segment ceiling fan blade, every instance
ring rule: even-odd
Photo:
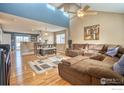
[[[56,8],[58,9],[62,9],[60,8],[64,7],[65,4],[61,4],[61,5]]]
[[[68,11],[68,13],[75,14],[76,14],[76,12]]]
[[[74,5],[80,9],[82,7],[76,3],[73,3]]]
[[[91,6],[87,5],[83,8],[83,11],[87,11],[90,7]]]
[[[68,12],[70,7],[70,3],[66,3],[62,4],[58,7],[56,8],[59,9],[64,9],[64,12]]]
[[[70,3],[66,3],[65,5],[64,3],[64,11],[67,12],[70,10]]]

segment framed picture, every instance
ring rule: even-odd
[[[99,40],[99,35],[100,25],[98,24],[96,25],[88,26],[84,27],[84,40]]]

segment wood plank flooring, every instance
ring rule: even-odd
[[[38,59],[36,56],[32,55],[25,56],[21,56],[19,51],[16,51],[18,52],[12,54],[11,57],[12,55],[12,62],[11,73],[10,84],[13,85],[71,85],[71,84],[61,78],[58,73],[58,69],[56,68],[50,70],[45,72],[42,74],[36,74],[29,66],[28,62],[31,61]]]

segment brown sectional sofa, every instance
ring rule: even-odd
[[[74,44],[73,43],[72,48],[68,49],[68,47],[65,52],[65,53],[67,56],[74,57],[80,55],[84,55],[84,54],[88,56],[88,55],[91,56],[92,54],[104,51],[106,49],[104,44]]]
[[[120,57],[124,54],[124,48],[120,47],[118,52],[116,56],[114,57],[112,57],[105,55],[105,51],[106,52],[108,47],[118,46],[116,45],[103,45],[101,44],[97,46],[97,44],[91,45],[90,43],[89,45],[85,44],[80,44],[79,47],[77,43],[76,45],[73,45],[73,49],[70,49],[68,53],[71,51],[71,53],[72,51],[74,56],[70,55],[72,54],[66,55],[73,57],[70,59],[66,60],[62,60],[62,64],[61,62],[58,66],[59,72],[59,74],[61,77],[69,82],[74,85],[100,85],[102,81],[101,82],[102,77],[103,79],[114,80],[112,79],[121,81],[121,82],[117,82],[115,83],[107,81],[106,82],[105,84],[113,85],[114,84],[120,85],[124,84],[124,80],[123,83],[122,81],[124,78],[124,77],[120,75],[112,70],[113,64],[118,61]],[[80,49],[83,48],[82,51],[79,52],[81,53],[77,53],[78,51],[75,50],[82,50]],[[87,51],[85,54],[85,48],[88,47]],[[92,54],[90,56],[86,54],[86,53]],[[93,50],[93,52],[89,52],[89,50]],[[74,49],[75,51],[73,51]],[[74,52],[76,51],[76,53]]]

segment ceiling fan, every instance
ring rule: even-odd
[[[79,5],[75,3],[65,3],[61,5],[58,7],[58,9],[62,9],[63,7],[64,11],[65,12],[70,13],[75,15],[70,19],[72,19],[76,17],[82,18],[83,16],[88,15],[97,15],[97,12],[95,11],[88,10],[91,8],[89,7],[91,6],[87,5],[83,7],[82,8],[81,4]],[[70,7],[72,6],[75,5],[78,9],[77,8],[76,12],[70,11]]]

